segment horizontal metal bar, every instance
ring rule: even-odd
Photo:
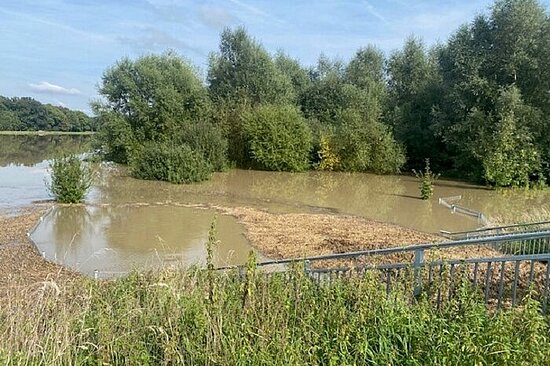
[[[305,260],[314,261],[325,260],[344,259],[362,256],[393,254],[404,252],[411,252],[417,250],[444,249],[462,246],[468,246],[482,244],[492,244],[502,242],[514,241],[524,239],[550,238],[550,231],[540,231],[542,232],[531,233],[509,234],[490,237],[467,239],[436,243],[430,243],[414,245],[367,250],[325,255],[286,259],[265,261],[257,264],[259,266],[263,266],[279,264],[286,264],[300,262]],[[226,269],[238,267],[238,266],[220,267],[219,269]]]
[[[537,261],[550,261],[550,253],[544,253],[546,254],[530,255],[520,255],[496,257],[486,257],[463,259],[428,261],[419,266],[422,267],[431,267],[445,265],[472,264],[500,263],[511,262],[520,262],[524,261],[528,262]],[[352,270],[376,270],[397,269],[414,268],[413,263],[394,263],[396,264],[369,265],[354,267],[348,267],[333,269],[327,268],[310,270],[310,272],[322,273],[333,272],[346,272]]]
[[[527,227],[531,226],[538,225],[550,224],[550,221],[541,221],[539,222],[519,224],[508,225],[495,227],[482,228],[470,231],[452,232],[441,230],[440,232],[447,235],[460,235],[476,233],[496,230],[520,227]]]

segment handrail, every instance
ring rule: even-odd
[[[440,232],[445,234],[446,235],[459,235],[483,232],[497,230],[512,228],[521,227],[528,227],[536,225],[539,225],[550,224],[550,221],[541,221],[539,222],[525,223],[508,225],[493,227],[489,227],[472,230],[468,231],[452,232],[441,230],[440,231]]]
[[[265,261],[257,264],[258,267],[272,265],[277,265],[295,263],[305,261],[334,260],[337,259],[347,259],[362,256],[391,254],[407,252],[423,251],[433,249],[446,249],[455,247],[476,245],[477,244],[492,244],[502,242],[526,239],[531,239],[546,238],[550,237],[550,229],[545,231],[525,233],[500,235],[491,237],[476,238],[436,243],[412,244],[399,247],[393,247],[341,253],[334,254],[313,256]],[[217,270],[224,270],[238,268],[242,266],[236,265],[230,266],[218,267]]]

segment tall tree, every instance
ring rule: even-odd
[[[440,94],[439,85],[439,76],[435,59],[427,51],[422,41],[414,37],[410,37],[405,43],[403,49],[392,54],[387,64],[389,96],[387,120],[393,127],[397,140],[405,145],[407,153],[409,167],[418,169],[422,167],[426,158],[430,158],[435,169],[440,169],[443,146],[431,127],[432,123],[432,108],[437,102]]]
[[[292,101],[294,97],[292,85],[290,79],[281,73],[266,50],[256,41],[249,36],[243,27],[234,30],[226,29],[222,32],[220,41],[219,52],[210,56],[209,66],[207,79],[212,100],[236,103],[246,102],[252,105],[267,104],[284,104]]]

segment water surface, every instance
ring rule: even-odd
[[[481,212],[490,218],[503,214],[522,212],[534,207],[550,208],[550,195],[546,193],[498,192],[482,187],[459,182],[439,180],[435,186],[433,199],[426,201],[419,199],[418,179],[410,176],[382,176],[369,174],[324,172],[287,173],[244,170],[234,170],[214,174],[209,182],[187,185],[178,185],[162,182],[136,180],[128,176],[125,168],[114,165],[104,164],[95,167],[97,179],[86,200],[88,207],[59,207],[47,217],[32,236],[47,257],[87,273],[97,269],[107,272],[125,271],[134,267],[155,266],[161,264],[189,264],[204,261],[205,255],[204,243],[207,239],[209,225],[216,211],[182,207],[171,204],[199,204],[207,206],[245,206],[266,210],[273,213],[302,212],[311,213],[348,214],[400,225],[428,232],[469,230],[476,228],[481,224],[474,218],[452,213],[448,208],[439,204],[437,199],[452,196],[462,196],[458,204]],[[0,211],[4,214],[36,201],[50,198],[44,185],[47,174],[48,160],[63,153],[82,153],[89,149],[89,136],[0,136]],[[220,216],[218,223],[218,237],[222,243],[216,252],[216,264],[243,263],[250,248],[243,235],[244,228],[231,217]]]
[[[101,276],[117,275],[135,269],[152,268],[160,266],[186,266],[205,263],[206,255],[206,243],[212,220],[216,217],[216,226],[217,236],[224,239],[214,247],[214,265],[243,264],[251,248],[243,234],[243,228],[233,217],[218,215],[212,210],[168,206],[116,207],[78,207],[58,207],[45,217],[32,236],[39,249],[48,258],[81,272],[91,274],[97,269]]]
[[[74,136],[62,135],[54,136],[50,135],[46,136],[29,135],[25,136],[17,135],[0,135],[0,213],[11,213],[16,211],[20,208],[29,205],[34,201],[50,199],[44,182],[49,178],[48,170],[49,160],[66,153],[83,153],[89,151],[89,136]]]

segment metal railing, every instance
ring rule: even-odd
[[[550,221],[540,221],[538,222],[524,223],[492,227],[486,227],[474,230],[467,231],[451,232],[440,229],[440,233],[446,238],[451,239],[477,238],[487,236],[508,234],[522,232],[529,232],[550,230]]]
[[[307,257],[265,261],[256,265],[267,273],[287,271],[291,264],[303,263],[305,272],[315,281],[321,284],[330,283],[337,278],[360,275],[368,271],[377,271],[389,295],[395,285],[408,285],[414,296],[428,296],[439,306],[444,300],[452,297],[459,281],[467,281],[482,292],[485,303],[500,308],[504,306],[517,306],[530,291],[534,291],[541,302],[543,311],[547,312],[550,280],[550,231],[512,234],[435,243],[430,243]],[[503,248],[522,248],[521,245],[540,249],[528,253],[503,255]],[[226,266],[217,269],[224,270],[239,268],[242,272],[243,266]],[[467,252],[477,255],[468,257]]]
[[[482,212],[475,210],[453,203],[454,202],[462,199],[461,195],[457,196],[447,197],[442,197],[437,200],[439,204],[449,208],[452,213],[457,213],[478,219],[476,220],[483,225],[488,225],[488,219]]]

